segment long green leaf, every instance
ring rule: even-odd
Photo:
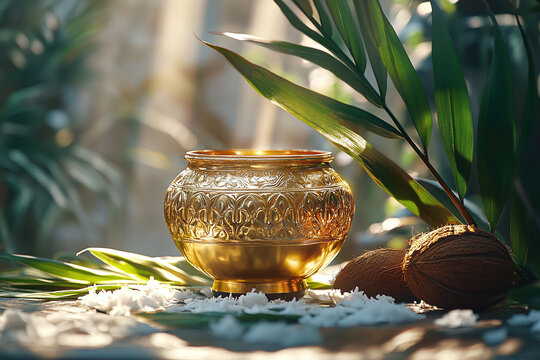
[[[317,10],[321,24],[322,27],[328,36],[332,36],[334,31],[333,32],[333,27],[329,14],[327,13],[325,8],[322,2],[322,0],[314,0],[314,4]]]
[[[313,40],[319,43],[324,46],[326,46],[327,42],[322,35],[311,29],[301,21],[291,9],[281,0],[274,0],[291,25],[298,30]]]
[[[433,195],[441,204],[455,215],[462,223],[466,223],[459,211],[453,203],[448,197],[446,193],[439,183],[433,180],[422,178],[415,178],[415,180]],[[488,222],[483,213],[482,209],[468,199],[464,199],[464,206],[468,212],[473,218],[476,224],[481,228],[487,229],[489,226]]]
[[[20,290],[14,291],[0,291],[0,297],[9,298],[16,298],[39,299],[51,300],[68,299],[76,299],[81,296],[86,295],[91,289],[102,290],[114,290],[119,289],[125,285],[117,284],[112,284],[110,285],[102,285],[92,286],[76,289],[52,291],[38,291],[40,292],[32,291],[24,292]]]
[[[330,50],[332,53],[337,54],[341,53],[341,49],[331,40],[333,39],[328,39],[321,35],[320,33],[313,30],[302,22],[290,8],[281,0],[274,0],[284,15],[292,26],[310,38],[320,44],[324,47]],[[304,15],[314,24],[318,27],[323,30],[321,25],[318,24],[312,16],[304,12]]]
[[[467,88],[459,61],[450,37],[449,31],[445,22],[444,16],[436,1],[432,0],[433,34],[432,48],[433,67],[435,86],[435,99],[440,131],[446,153],[449,161],[459,197],[463,200],[467,190],[473,156],[474,139],[472,119],[471,115]]]
[[[370,34],[364,15],[362,7],[362,0],[354,0],[355,11],[356,15],[364,42],[365,48],[369,58],[370,64],[378,85],[379,93],[382,99],[385,99],[387,90],[387,71],[379,54],[376,44]]]
[[[533,236],[533,230],[536,230],[530,214],[529,214],[525,205],[516,192],[512,198],[511,206],[510,227],[511,242],[512,248],[517,264],[521,267],[526,266],[529,250],[529,246]]]
[[[112,272],[103,270],[88,268],[79,265],[43,258],[25,255],[16,255],[0,254],[0,258],[3,259],[20,263],[32,267],[59,278],[68,280],[73,283],[86,284],[109,283],[113,282],[117,283],[132,280],[134,279]]]
[[[343,1],[327,0],[326,3],[331,14],[337,29],[350,52],[357,66],[363,74],[366,68],[366,56],[361,36],[353,19],[352,14],[347,1]]]
[[[68,206],[68,201],[66,196],[57,182],[44,170],[33,162],[21,151],[13,149],[8,155],[10,159],[26,172],[41,186],[46,190],[58,206],[64,208]]]
[[[515,128],[514,123],[514,99],[511,67],[505,43],[500,29],[493,15],[492,20],[494,24],[494,47],[491,65],[486,82],[482,99],[478,123],[478,173],[480,189],[486,215],[492,231],[496,229],[505,206],[509,198],[514,167]]]
[[[263,68],[252,63],[230,50],[212,44],[204,43],[208,46],[222,54],[232,65],[260,94],[308,124],[360,163],[378,185],[415,214],[422,218],[431,226],[435,227],[450,223],[460,222],[429,193],[396,164],[373,148],[365,139],[339,122],[336,117],[342,108],[341,103],[334,101],[322,103],[324,97],[292,83]]]
[[[432,124],[431,112],[425,91],[419,77],[414,68],[402,44],[387,18],[385,16],[377,0],[365,0],[360,3],[361,7],[359,13],[363,14],[361,21],[366,23],[370,35],[376,45],[382,60],[395,86],[405,103],[423,145],[424,151],[427,153],[431,136]]]
[[[540,255],[537,250],[540,245],[540,241],[537,235],[540,230],[538,225],[534,220],[535,213],[540,211],[540,196],[538,192],[538,185],[540,181],[540,170],[538,166],[530,166],[536,162],[538,145],[535,136],[540,130],[540,120],[538,116],[538,95],[536,81],[536,71],[532,51],[525,31],[516,10],[515,16],[527,56],[528,68],[528,78],[527,91],[521,121],[521,126],[516,154],[517,166],[517,178],[514,183],[516,185],[511,204],[510,229],[513,250],[518,264],[522,267],[528,263],[532,271],[539,275],[540,263]],[[525,198],[529,204],[524,203]]]
[[[105,248],[88,248],[78,253],[88,251],[96,257],[107,264],[115,268],[119,271],[127,275],[146,281],[153,277],[157,280],[176,283],[182,285],[210,285],[209,279],[204,277],[191,275],[187,273],[183,270],[172,265],[165,261],[143,255]]]
[[[313,48],[282,41],[272,41],[259,38],[244,34],[230,33],[226,32],[221,34],[237,40],[246,41],[257,44],[275,51],[296,56],[311,62],[331,72],[337,77],[346,83],[365,97],[369,101],[377,107],[382,107],[383,103],[381,99],[364,77],[359,77],[340,61],[326,52]]]
[[[305,13],[311,16],[313,14],[313,10],[310,3],[310,0],[293,0],[297,6],[301,8]]]
[[[361,127],[368,131],[387,138],[402,138],[401,134],[391,125],[368,112],[356,107],[338,101],[288,81],[270,72],[267,72],[278,79],[279,88],[275,88],[274,84],[258,91],[262,93],[266,93],[265,97],[269,98],[276,103],[287,102],[289,107],[302,108],[310,113],[309,116],[325,116],[330,120],[348,125],[353,125]],[[228,50],[203,42],[210,47],[216,49]],[[265,76],[261,74],[254,74],[255,77]],[[260,82],[264,85],[265,81],[261,77]]]

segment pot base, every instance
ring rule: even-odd
[[[260,283],[242,282],[226,280],[215,280],[212,287],[213,296],[221,296],[226,297],[231,296],[236,297],[250,292],[253,290],[256,292],[263,292],[269,300],[281,299],[284,300],[301,299],[305,294],[307,287],[306,281],[302,279],[296,279],[292,280],[288,280],[269,282]]]

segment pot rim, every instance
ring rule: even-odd
[[[334,159],[332,153],[328,151],[316,150],[295,149],[277,150],[234,149],[216,150],[200,150],[188,151],[184,158],[189,161],[234,162],[244,162],[246,161],[255,163],[280,162],[294,162],[321,163],[330,162]]]

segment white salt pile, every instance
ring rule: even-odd
[[[107,312],[111,315],[118,315],[129,316],[133,311],[152,312],[162,309],[166,306],[171,304],[177,300],[181,300],[196,296],[189,290],[181,292],[162,284],[152,278],[144,285],[139,285],[132,288],[125,286],[120,289],[113,291],[103,291],[97,292],[96,289],[91,289],[88,294],[80,298],[82,304],[87,307]]]
[[[536,310],[531,310],[527,315],[523,314],[519,314],[513,315],[508,321],[509,326],[531,326],[531,332],[540,332],[540,311]]]
[[[478,318],[478,316],[470,309],[463,310],[459,309],[450,311],[441,318],[435,320],[435,324],[445,327],[451,328],[470,327],[475,326]]]

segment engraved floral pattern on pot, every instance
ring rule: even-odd
[[[186,169],[178,176],[168,189],[165,201],[165,215],[173,237],[196,240],[234,240],[243,241],[271,239],[276,240],[312,239],[313,241],[338,237],[342,234],[346,234],[350,226],[354,207],[349,187],[333,169],[329,168],[305,169],[250,171]]]

